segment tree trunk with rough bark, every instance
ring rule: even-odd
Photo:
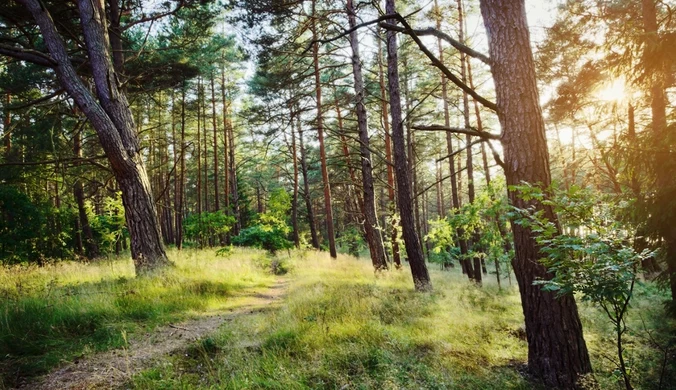
[[[120,86],[120,78],[115,72],[111,58],[106,12],[101,2],[93,2],[86,0],[77,0],[87,53],[98,100],[94,98],[87,87],[77,74],[64,43],[47,9],[37,0],[18,0],[31,14],[39,26],[46,46],[54,63],[54,70],[61,84],[87,117],[96,131],[120,188],[125,209],[128,229],[131,237],[131,251],[137,273],[142,274],[162,266],[169,264],[165,252],[156,211],[147,174],[128,101]]]
[[[315,90],[317,113],[316,122],[319,142],[321,171],[323,184],[324,200],[327,233],[329,244],[330,255],[333,259],[337,257],[334,228],[332,204],[330,184],[328,170],[326,150],[324,139],[322,104],[322,93],[320,76],[319,57],[319,44],[317,41],[317,21],[316,6],[317,0],[313,0],[312,5],[312,25],[311,23],[312,38],[314,42],[312,50],[313,54],[313,60],[315,84]]]
[[[531,48],[524,0],[481,0],[480,5],[483,18],[487,31],[491,66],[496,92],[498,115],[503,132],[501,140],[504,152],[505,172],[508,186],[517,185],[523,182],[536,183],[548,187],[551,182],[548,152]],[[558,298],[553,294],[532,283],[539,278],[551,278],[545,267],[537,261],[543,256],[531,230],[513,223],[516,257],[512,262],[519,285],[529,348],[528,359],[530,373],[543,380],[548,388],[575,389],[580,376],[591,372],[591,365],[574,297],[569,295]],[[556,221],[556,217],[552,209],[537,202],[527,202],[520,198],[516,192],[508,190],[511,204],[520,208],[533,206],[544,211],[548,219]]]
[[[363,196],[364,229],[373,265],[376,271],[388,268],[383,244],[380,232],[376,210],[376,203],[368,129],[367,114],[364,103],[365,97],[357,31],[350,32],[349,39],[352,51],[352,65],[354,82],[356,110],[360,144],[360,155],[362,176]],[[350,28],[354,28],[357,23],[353,0],[347,0],[347,12]]]
[[[392,136],[394,160],[396,174],[398,197],[397,198],[403,231],[403,237],[415,287],[419,291],[431,290],[432,286],[427,267],[425,263],[419,238],[416,231],[413,213],[413,201],[411,191],[411,184],[406,151],[406,142],[404,134],[399,83],[397,44],[397,39],[395,31],[387,30],[387,57],[388,79],[390,98],[390,109],[392,120]],[[386,0],[386,13],[391,14],[396,13],[395,0]],[[396,23],[392,19],[389,23]]]
[[[384,77],[382,47],[382,40],[379,32],[376,37],[378,44],[378,62],[382,120],[385,136],[385,147],[387,170],[387,181],[388,197],[391,210],[391,214],[396,213],[395,184],[393,163],[390,130],[390,125],[388,111],[388,102]],[[391,227],[391,233],[390,237],[392,249],[392,258],[395,268],[401,268],[401,260],[398,236],[398,227],[397,223],[393,221]]]

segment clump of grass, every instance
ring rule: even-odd
[[[251,258],[260,255],[260,251],[236,250],[227,259],[213,255],[212,251],[187,250],[182,252],[172,251],[168,254],[176,266],[150,277],[134,278],[133,263],[127,259],[117,259],[88,264],[65,262],[43,267],[0,267],[0,363],[0,371],[4,378],[0,383],[10,385],[23,378],[40,374],[64,361],[70,361],[88,353],[122,346],[125,342],[123,335],[142,329],[149,330],[161,324],[182,319],[198,312],[216,309],[228,304],[236,292],[247,288],[265,286],[272,283],[272,277],[251,263]]]

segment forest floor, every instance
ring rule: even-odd
[[[260,251],[237,249],[226,257],[214,256],[215,250],[170,252],[177,266],[161,276],[133,279],[130,262],[121,260],[87,265],[70,263],[41,268],[0,268],[0,343],[0,388],[90,389],[95,388],[158,389],[538,389],[526,374],[527,347],[517,287],[504,280],[499,289],[494,274],[487,274],[482,288],[468,282],[458,269],[442,270],[430,264],[434,292],[416,294],[407,268],[374,274],[369,261],[340,254],[336,261],[323,252],[297,251],[279,254],[274,269],[290,270],[282,277],[270,274],[271,258]],[[668,344],[676,330],[676,322],[666,319],[662,304],[667,295],[652,282],[639,282],[628,319],[627,352],[637,389],[667,389],[676,379],[676,364]],[[615,372],[613,327],[598,309],[580,301],[579,308],[597,380],[603,389],[619,388]]]
[[[262,291],[249,291],[235,295],[236,305],[225,310],[221,309],[204,313],[194,318],[174,324],[166,325],[147,333],[133,335],[123,348],[95,354],[73,362],[21,387],[26,390],[33,389],[51,390],[74,389],[91,389],[96,388],[107,389],[120,387],[134,375],[165,359],[169,356],[182,352],[192,344],[201,340],[212,334],[221,326],[240,317],[269,310],[282,299],[286,289],[286,281],[279,278],[273,286]]]

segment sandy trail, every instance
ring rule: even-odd
[[[152,363],[173,352],[184,349],[194,342],[216,331],[220,326],[237,318],[268,309],[282,300],[286,292],[287,282],[278,279],[272,287],[259,291],[252,291],[238,296],[243,303],[230,309],[206,313],[198,317],[183,322],[160,327],[151,333],[139,334],[131,338],[125,348],[94,354],[66,365],[30,383],[22,385],[19,389],[32,389],[55,390],[68,389],[73,390],[96,389],[110,389],[121,385],[135,374],[152,366]]]

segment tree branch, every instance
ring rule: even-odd
[[[96,160],[105,159],[106,157],[104,154],[99,156],[91,157],[87,158],[77,157],[58,159],[49,160],[41,161],[34,161],[24,162],[20,161],[12,162],[0,163],[0,167],[17,166],[31,166],[44,165],[72,163],[81,163],[86,162],[90,163]],[[95,165],[102,167],[106,170],[110,170],[108,168],[99,164],[95,164]]]
[[[21,104],[17,105],[13,105],[8,108],[11,110],[18,110],[31,107],[38,104],[51,100],[51,99],[64,93],[65,91],[62,87],[54,92],[34,100]]]
[[[317,39],[310,41],[307,47],[303,51],[300,55],[301,56],[305,55],[316,43],[323,44],[330,43],[348,35],[353,32],[361,28],[371,25],[380,23],[386,20],[391,19],[397,15],[391,14],[386,14],[376,19],[358,24],[351,28],[343,31],[343,32],[335,36],[329,38],[323,39]]]
[[[491,64],[490,58],[484,54],[477,51],[467,46],[456,40],[449,35],[432,27],[428,27],[423,29],[417,29],[409,30],[417,36],[427,36],[431,35],[444,40],[451,44],[455,48],[460,51],[489,65]],[[405,34],[409,34],[408,29],[394,25],[388,24],[385,28]]]
[[[474,90],[464,83],[447,68],[422,42],[413,29],[403,17],[399,14],[392,14],[389,19],[395,19],[403,25],[404,32],[411,37],[425,55],[429,58],[433,65],[439,69],[447,78],[457,86],[475,99],[475,100],[493,111],[497,112],[497,105],[480,95]],[[386,29],[392,29],[393,26],[395,31],[402,29],[389,23],[381,23],[378,25]]]
[[[479,137],[485,140],[500,140],[501,135],[494,134],[485,132],[480,132],[475,129],[471,128],[464,128],[448,127],[440,125],[430,125],[428,126],[412,126],[413,130],[428,131],[442,131],[460,134],[464,134]]]
[[[39,51],[30,49],[26,49],[10,45],[0,44],[0,54],[17,59],[23,61],[29,62],[38,65],[48,67],[53,67],[57,64],[49,55]]]

